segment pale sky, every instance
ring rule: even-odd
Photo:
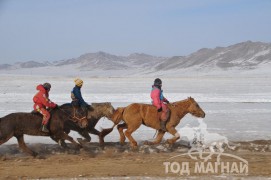
[[[85,53],[101,51],[117,55],[128,55],[132,53],[145,53],[158,56],[178,56],[187,55],[202,48],[214,48],[218,46],[226,46],[249,40],[254,41],[271,42],[271,0],[0,0],[0,64],[28,61],[50,61],[75,58]]]

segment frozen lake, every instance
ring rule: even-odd
[[[271,139],[270,129],[271,123],[271,77],[242,77],[238,78],[230,77],[208,77],[174,78],[166,78],[160,77],[163,81],[163,86],[164,94],[171,102],[185,99],[190,96],[195,99],[206,113],[206,118],[202,120],[207,124],[208,132],[217,133],[226,136],[229,140],[238,141],[240,140],[245,141],[261,139]],[[50,94],[50,99],[58,104],[70,102],[70,92],[74,85],[73,78],[65,77],[49,77],[27,76],[17,76],[1,75],[0,80],[0,118],[12,112],[31,112],[33,104],[32,98],[36,92],[36,86],[40,83],[49,82],[53,85]],[[81,78],[85,81],[81,92],[87,102],[111,102],[115,108],[122,106],[126,106],[134,102],[150,103],[150,96],[149,95],[154,78],[87,78]],[[139,141],[151,139],[156,131],[145,126],[141,126],[139,130],[134,133],[134,137]],[[197,119],[188,114],[183,119],[176,129],[180,129],[188,125],[193,127],[198,125]],[[47,143],[54,143],[47,137],[34,137],[26,136],[26,143],[42,142]],[[97,129],[111,127],[112,122],[104,118],[96,126]],[[106,137],[105,141],[112,141],[116,142],[119,138],[116,128],[111,134]],[[71,132],[72,137],[79,137],[76,132]],[[6,143],[16,143],[15,139],[11,139]],[[94,134],[92,137],[93,141],[98,141]],[[166,134],[166,138],[171,136]]]

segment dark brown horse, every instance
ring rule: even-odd
[[[19,146],[24,152],[28,153],[33,156],[37,156],[37,153],[29,149],[26,145],[24,141],[24,134],[36,136],[49,136],[58,143],[60,139],[61,140],[67,140],[74,144],[76,147],[81,148],[82,146],[73,140],[73,138],[69,136],[64,132],[64,128],[65,122],[69,121],[75,123],[79,126],[83,128],[88,125],[87,117],[84,111],[79,110],[81,109],[76,109],[69,104],[65,104],[56,108],[51,111],[51,118],[48,126],[50,131],[49,133],[42,132],[40,128],[42,121],[42,116],[37,113],[12,113],[0,119],[0,145],[4,143],[9,140],[13,136],[17,138]]]
[[[102,133],[96,129],[95,128],[95,127],[99,120],[103,117],[110,119],[114,112],[115,111],[113,106],[108,102],[104,103],[92,103],[91,105],[92,109],[88,111],[88,126],[85,128],[81,128],[77,126],[73,123],[67,123],[65,127],[65,132],[68,134],[70,131],[71,130],[77,131],[79,134],[85,138],[85,141],[90,142],[91,140],[91,136],[90,138],[89,133],[97,135],[99,138],[100,145],[103,145],[104,143],[104,136],[108,135],[106,134],[108,133]]]
[[[158,130],[157,136],[154,142],[148,142],[148,144],[156,144],[160,143],[165,133],[165,131],[160,130],[160,123],[157,117],[158,113],[156,107],[152,106],[153,105],[145,104],[133,103],[126,107],[117,108],[114,114],[111,119],[114,123],[113,128],[103,130],[108,133],[108,132],[113,130],[114,126],[118,125],[118,130],[120,134],[120,143],[122,144],[125,142],[126,136],[129,140],[132,148],[137,148],[137,143],[134,139],[131,134],[140,127],[141,124],[143,124],[154,129]],[[180,138],[180,135],[175,128],[179,124],[181,119],[187,114],[189,113],[194,116],[203,118],[205,117],[205,113],[198,104],[193,98],[189,97],[188,99],[168,104],[168,108],[170,109],[170,117],[166,125],[167,132],[168,132],[174,136],[173,138],[166,140],[171,144],[175,142]],[[122,119],[125,122],[122,124],[118,124]],[[124,134],[123,129],[127,129]]]

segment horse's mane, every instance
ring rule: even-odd
[[[70,103],[67,103],[63,104],[59,106],[58,107],[51,110],[50,113],[52,114],[58,111],[58,110],[72,107],[72,104]]]
[[[91,103],[92,106],[97,107],[95,106],[108,105],[106,104],[111,105],[111,103],[109,102],[103,102],[101,103]]]
[[[177,104],[187,101],[194,98],[190,97],[187,97],[189,98],[182,100],[171,103],[174,104],[176,103]]]
[[[70,103],[64,103],[66,104],[61,104],[63,105],[59,106],[60,108],[71,107],[73,105]]]

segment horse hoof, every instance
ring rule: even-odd
[[[38,155],[34,158],[41,159],[46,159],[46,157],[41,155]]]
[[[82,149],[84,147],[80,144],[78,144],[77,146],[76,144],[76,149]]]
[[[131,146],[131,150],[133,151],[137,151],[138,150],[138,146]]]
[[[125,141],[120,141],[120,143],[119,141],[120,145],[123,145],[121,146],[125,145]]]
[[[144,145],[150,145],[150,142],[146,141],[145,140]]]
[[[33,152],[32,155],[35,159],[36,158],[38,154],[39,153]]]
[[[81,144],[79,145],[83,145],[87,143],[89,142],[85,139],[79,138],[77,138],[77,141]]]
[[[173,144],[175,142],[173,140],[169,139],[166,141],[168,144]]]
[[[144,144],[145,145],[154,145],[154,143],[149,141],[145,141]]]

